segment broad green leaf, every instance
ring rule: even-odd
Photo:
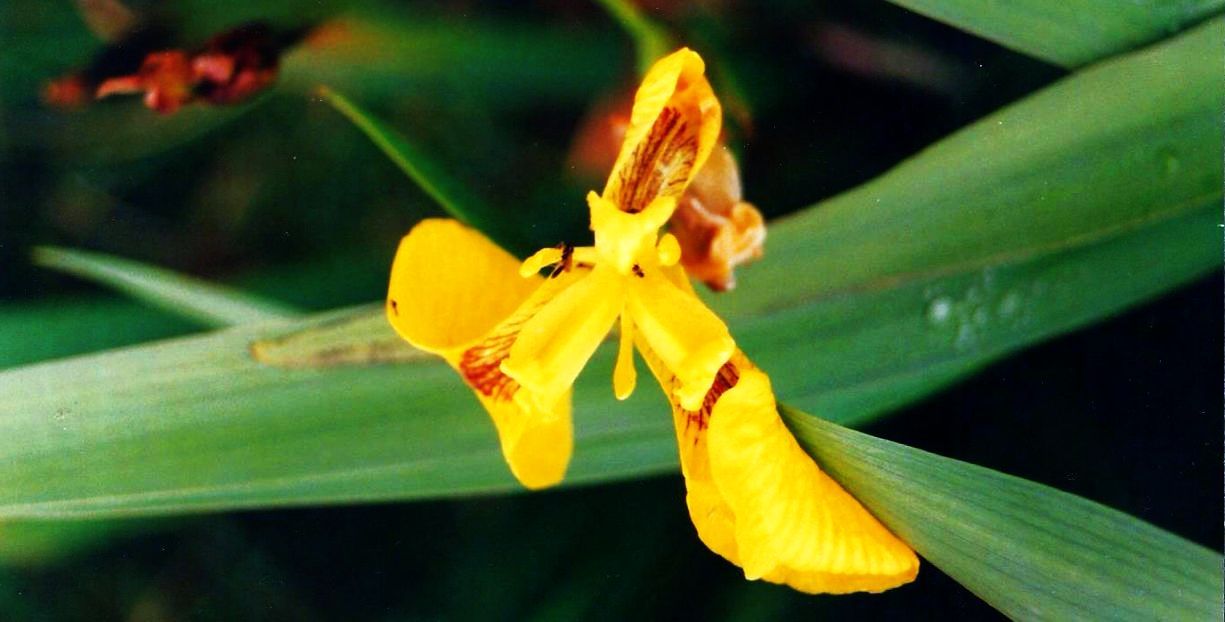
[[[210,326],[222,326],[289,317],[297,314],[287,307],[229,289],[135,262],[95,253],[52,247],[39,247],[32,252],[35,264],[99,282],[174,313]],[[0,523],[0,564],[25,566],[49,563],[74,553],[93,549],[123,537],[146,533],[151,529],[166,527],[162,521],[132,520],[52,521],[19,520]],[[49,330],[42,334],[53,334],[60,331]]]
[[[895,4],[978,35],[1007,47],[1064,67],[1076,67],[1165,38],[1212,15],[1220,13],[1225,4],[1222,0],[1141,0],[1133,2],[1115,2],[1107,0],[1013,0],[1006,2],[984,2],[980,0],[889,0]]]
[[[1219,20],[1161,46],[1088,69],[953,135],[873,182],[772,226],[766,259],[742,273],[740,290],[713,300],[750,356],[771,373],[781,399],[839,421],[860,421],[932,391],[1005,353],[1096,320],[1204,274],[1219,264],[1221,76],[1201,60],[1222,40]],[[300,320],[243,326],[196,337],[22,368],[0,375],[0,517],[109,516],[456,495],[517,489],[500,458],[491,424],[449,368],[427,356],[399,364],[351,365],[363,357],[320,358],[321,351],[380,342],[376,310],[361,308]],[[665,402],[645,385],[629,402],[615,403],[610,384],[613,352],[600,350],[575,389],[576,448],[570,483],[602,481],[674,469],[675,453]],[[1145,86],[1122,94],[1118,84]]]
[[[0,306],[0,370],[41,361],[119,347],[186,334],[197,328],[192,323],[138,303],[123,300],[91,298],[73,296],[26,303],[7,303]]]
[[[1102,619],[1190,620],[1219,618],[1222,607],[1221,555],[1127,515],[1088,500],[1040,484],[856,432],[799,411],[783,407],[784,418],[815,460],[923,557],[1012,619],[1039,620]]]
[[[298,314],[287,306],[181,275],[171,271],[112,256],[78,250],[54,247],[39,247],[32,252],[33,264],[57,270],[106,285],[176,314],[190,318],[206,326],[217,327],[293,317]]]

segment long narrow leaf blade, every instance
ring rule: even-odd
[[[418,186],[450,216],[479,229],[504,244],[511,243],[505,227],[500,224],[492,210],[435,162],[422,149],[339,93],[327,87],[321,87],[317,90],[322,98],[351,122],[361,131]]]
[[[1221,11],[1225,4],[1220,0],[1146,0],[1122,3],[1105,0],[1013,0],[1006,2],[984,2],[980,0],[889,0],[896,4],[996,42],[1007,47],[1064,67],[1076,67],[1159,40]]]
[[[1223,556],[1118,511],[1047,486],[856,432],[793,409],[783,408],[785,419],[815,460],[924,557],[1010,618],[1032,620],[1102,619],[1205,620],[1221,616]]]
[[[287,306],[255,296],[241,293],[167,270],[112,256],[79,250],[47,246],[36,248],[32,254],[35,265],[64,272],[111,287],[171,312],[194,320],[206,326],[217,327],[295,317],[297,313]]]

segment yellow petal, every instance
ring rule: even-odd
[[[626,308],[642,337],[662,363],[678,380],[675,394],[682,406],[689,410],[698,410],[718,371],[734,352],[734,343],[724,323],[694,295],[681,289],[658,270],[649,270],[641,277],[629,279],[629,293]]]
[[[740,561],[747,577],[787,584],[805,592],[836,593],[885,590],[912,581],[918,572],[918,561],[912,550],[893,535],[832,478],[822,472],[795,440],[780,418],[767,376],[743,360],[738,381],[718,399],[709,418],[708,455],[711,477],[735,518],[735,538]]]
[[[478,341],[468,346],[443,352],[444,356],[460,374],[488,411],[497,429],[504,456],[512,472],[528,488],[539,488],[556,484],[563,478],[572,452],[571,400],[569,391],[563,391],[549,400],[521,399],[522,385],[501,371],[501,367],[525,323],[580,277],[576,274],[569,273],[545,281],[529,298]]]
[[[635,213],[642,211],[659,196],[679,198],[696,172],[702,167],[714,146],[722,126],[721,108],[704,74],[704,64],[700,56],[686,47],[659,60],[650,68],[637,92],[624,142],[603,193],[604,197],[626,212]]]
[[[519,261],[478,232],[454,220],[426,219],[415,226],[401,241],[392,267],[386,306],[388,320],[400,335],[415,346],[434,353],[463,346],[478,339],[518,307],[541,283],[541,278],[525,279],[519,277]]]
[[[624,305],[623,279],[608,267],[600,265],[591,271],[566,273],[554,281],[572,280],[569,285],[524,324],[501,367],[502,371],[522,385],[527,391],[524,397],[545,404],[551,403],[568,390],[597,347],[607,335]]]

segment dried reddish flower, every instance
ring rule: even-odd
[[[87,102],[90,94],[99,99],[118,94],[144,93],[145,106],[164,114],[173,113],[185,104],[198,101],[218,105],[234,104],[245,100],[269,87],[276,79],[280,56],[284,50],[301,39],[305,31],[274,32],[266,23],[254,22],[225,31],[211,38],[200,51],[191,52],[177,48],[159,49],[150,45],[149,29],[135,31],[128,38],[109,47],[88,68],[48,82],[42,92],[44,103],[63,108],[77,107]]]
[[[97,88],[96,97],[103,98],[116,94],[145,93],[144,103],[149,108],[163,114],[173,113],[182,105],[194,98],[194,74],[187,54],[177,50],[149,53],[136,74],[105,79]]]

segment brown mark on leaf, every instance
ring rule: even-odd
[[[282,335],[253,341],[249,347],[251,357],[264,365],[286,368],[323,368],[345,366],[408,363],[430,359],[430,355],[409,345],[394,332],[382,311],[378,309],[351,313],[321,321],[311,326]]]

